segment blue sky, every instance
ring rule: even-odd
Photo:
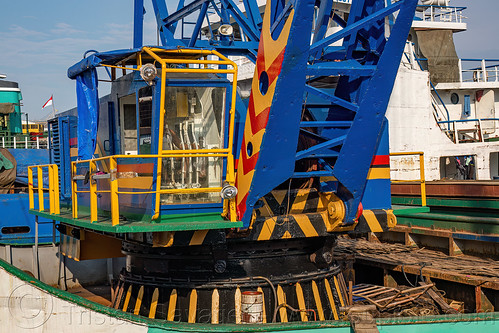
[[[7,80],[19,82],[23,96],[23,112],[28,112],[30,119],[41,119],[48,113],[47,109],[41,111],[41,107],[53,94],[55,107],[60,112],[76,106],[75,82],[67,78],[67,68],[79,61],[86,50],[93,49],[101,51],[132,47],[133,0],[52,0],[48,1],[30,0],[18,0],[16,1],[3,1],[0,22],[0,73],[7,74]],[[451,5],[468,7],[466,13],[469,31],[460,33],[455,36],[457,50],[460,57],[473,58],[499,58],[499,38],[497,34],[498,26],[499,0],[452,0]],[[145,0],[146,7],[145,42],[150,44],[156,41],[153,11],[149,0]],[[100,87],[101,95],[106,92],[108,84],[102,83]]]

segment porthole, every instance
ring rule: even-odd
[[[459,95],[456,93],[452,93],[450,98],[453,105],[454,104],[458,104],[459,102]]]
[[[267,93],[269,86],[269,79],[268,74],[264,71],[260,74],[259,81],[259,89],[262,95],[264,95]]]

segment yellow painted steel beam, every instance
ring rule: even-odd
[[[220,306],[219,295],[218,289],[215,288],[212,293],[212,298],[211,317],[211,324],[219,324],[219,310]]]
[[[118,309],[119,307],[120,302],[123,294],[124,288],[124,282],[120,287],[115,300],[114,309]]]
[[[28,169],[28,184],[29,202],[29,208],[30,210],[34,210],[34,203],[33,178],[33,173],[32,166],[29,166]]]
[[[314,298],[316,305],[317,310],[319,319],[320,321],[324,321],[325,319],[324,312],[320,296],[319,290],[317,284],[313,279],[312,281],[312,289]]]
[[[167,321],[174,321],[176,308],[177,298],[177,293],[176,289],[173,289],[171,292],[169,299],[168,309],[167,316]]]
[[[42,167],[44,166],[37,166],[37,175],[38,187],[38,191],[39,211],[44,211],[44,206],[43,187],[43,171]]]
[[[342,307],[345,306],[345,303],[342,296],[341,290],[339,286],[338,280],[336,276],[333,276],[334,283],[336,291],[338,295],[340,302],[340,304]]]
[[[241,324],[241,291],[239,287],[237,287],[235,293],[234,297],[235,301],[235,323],[237,324]]]
[[[97,183],[90,177],[89,181],[90,199],[90,220],[92,223],[97,222],[97,190]],[[95,161],[91,161],[89,165],[89,170],[91,177],[96,171],[96,163]]]
[[[426,190],[425,179],[424,160],[424,153],[422,153],[419,155],[420,167],[420,174],[421,188],[422,206],[425,207],[426,207]]]
[[[333,296],[331,287],[329,282],[327,278],[325,278],[324,281],[326,291],[327,295],[333,314],[333,316],[335,320],[339,320],[339,318],[337,310]]]
[[[417,152],[395,152],[388,154],[391,156],[402,156],[419,155],[424,155],[424,152],[420,151],[415,151]]]
[[[57,164],[53,164],[53,174],[54,194],[54,203],[55,209],[54,213],[56,214],[60,214],[60,199],[59,180],[59,172]]]
[[[72,217],[75,219],[79,218],[78,217],[78,207],[77,188],[77,182],[74,178],[74,176],[76,176],[77,167],[76,166],[76,162],[71,162],[71,166],[72,172],[71,172],[72,202]]]
[[[164,131],[164,120],[166,112],[165,107],[166,76],[165,68],[167,68],[166,64],[159,59],[162,67],[161,75],[160,100],[159,128],[158,139],[158,147],[163,147]],[[162,159],[158,157],[157,162],[156,191],[160,188],[161,181],[162,165]],[[152,220],[158,219],[160,215],[160,195],[156,193],[155,198],[155,210],[153,215]],[[159,58],[151,51],[146,48],[144,48],[145,51],[155,58]]]
[[[138,293],[134,309],[134,314],[137,315],[139,314],[142,302],[142,300],[144,292],[144,286],[141,286]]]
[[[197,293],[196,289],[192,289],[190,296],[189,303],[188,322],[189,323],[194,323],[196,322],[197,302]]]
[[[119,191],[116,193],[121,194],[149,194],[153,193],[162,194],[179,194],[200,193],[206,193],[219,192],[223,189],[220,187],[217,187],[213,188],[197,188],[175,189],[167,189],[152,191],[133,191],[135,192],[129,191]]]
[[[159,296],[159,292],[158,288],[155,288],[152,296],[151,303],[151,304],[148,317],[152,319],[154,319],[156,315],[157,305]]]
[[[111,217],[112,225],[115,226],[119,224],[119,205],[118,184],[118,180],[116,179],[110,179],[110,188],[111,194],[110,192],[111,208]],[[117,170],[117,166],[116,159],[111,157],[110,162],[110,171],[112,172]]]
[[[127,291],[124,303],[122,309],[122,311],[127,312],[128,306],[130,301],[132,290],[132,285],[130,285]]]
[[[287,304],[286,301],[286,296],[281,286],[279,285],[278,284],[277,291],[278,304],[279,306],[284,305],[279,309],[279,313],[281,321],[282,322],[288,322],[287,310],[285,306],[283,306]]]
[[[49,213],[52,214],[54,213],[54,201],[55,201],[54,197],[53,184],[52,185],[53,179],[53,169],[50,164],[47,168],[48,170],[48,186],[49,204]]]
[[[295,286],[296,290],[296,294],[300,311],[301,321],[306,322],[304,321],[308,321],[308,318],[306,310],[302,287],[301,287],[300,283],[297,282]]]
[[[202,245],[203,242],[209,230],[207,229],[205,230],[196,230],[193,235],[189,243],[189,246],[198,245]]]

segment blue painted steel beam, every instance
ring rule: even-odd
[[[316,133],[303,129],[305,128],[300,128],[300,134],[305,137],[310,138],[316,141],[320,142],[324,142],[328,140],[328,138],[325,138]]]
[[[205,2],[201,7],[200,11],[196,24],[192,33],[191,38],[188,44],[189,47],[193,47],[195,44],[200,32],[200,30],[206,14],[208,6],[208,2]]]
[[[272,25],[270,31],[273,33],[277,28],[277,27],[283,23],[283,19],[287,18],[292,8],[292,3],[290,2],[288,2],[282,11],[276,19]]]
[[[173,33],[164,26],[163,21],[168,15],[168,11],[166,5],[166,3],[162,0],[153,0],[152,2],[157,24],[157,29],[158,29],[162,45],[186,46],[183,42],[179,41],[175,41]]]
[[[251,21],[254,26],[257,27],[261,27],[262,23],[262,19],[258,6],[256,2],[252,0],[243,0],[244,6],[246,10],[246,14]]]
[[[334,104],[338,105],[347,109],[355,112],[358,110],[358,106],[350,102],[336,96],[332,95],[329,94],[317,88],[311,86],[307,84],[305,87],[305,91],[309,93],[311,93],[324,99],[330,101]]]
[[[232,10],[232,16],[237,23],[243,28],[247,36],[254,41],[259,41],[260,31],[249,22],[244,15],[234,3],[232,0],[221,0],[224,1],[228,6],[228,8]]]
[[[377,68],[360,102],[357,114],[341,149],[339,157],[334,166],[334,174],[340,183],[350,191],[352,198],[348,201],[346,223],[353,223],[366,185],[366,181],[370,166],[381,136],[383,122],[385,121],[385,114],[405,44],[412,22],[418,0],[402,0],[397,3],[400,9],[389,39],[384,48],[383,53],[378,63]],[[389,11],[383,10],[386,15]]]
[[[174,23],[191,14],[197,10],[205,3],[211,1],[209,0],[194,0],[194,1],[178,10],[170,15],[163,19],[163,25],[168,26]],[[159,3],[163,1],[159,0]]]
[[[168,27],[168,28],[172,34],[174,34],[178,23],[180,21],[176,21]],[[184,6],[185,0],[179,0],[177,7],[177,11],[178,11]]]
[[[361,29],[366,29],[368,25],[373,23],[382,18],[400,9],[400,8],[404,2],[403,1],[399,1],[379,11],[372,15],[360,20],[353,24],[348,26],[334,34],[318,42],[312,44],[310,48],[311,53],[320,51],[324,47],[342,39],[357,32]]]
[[[274,82],[275,88],[265,128],[265,132],[261,143],[258,157],[254,167],[249,190],[245,196],[245,209],[242,219],[245,227],[249,226],[255,203],[262,197],[292,176],[294,172],[296,152],[300,130],[300,122],[303,105],[304,87],[306,83],[306,68],[309,56],[309,51],[315,0],[291,0],[294,4],[294,13],[290,27],[289,34],[284,30],[277,29],[272,37],[277,38],[285,31],[287,42],[283,54],[281,65]],[[271,8],[267,6],[266,10],[284,8],[283,1],[278,0],[270,2]],[[279,16],[280,11],[273,10],[274,18]],[[274,21],[270,18],[269,31]],[[266,68],[271,63],[265,63]],[[272,59],[266,59],[266,61],[273,61]],[[269,42],[269,46],[275,43]]]
[[[367,65],[363,65],[359,64],[356,60],[347,60],[339,62],[326,62],[318,63],[311,65],[307,66],[307,76],[349,76],[353,75],[360,76],[371,76],[374,72],[376,68],[375,66]]]
[[[320,3],[319,10],[317,16],[316,26],[313,34],[313,38],[312,43],[316,43],[325,36],[327,30],[332,9],[333,4],[333,0],[322,0]]]
[[[258,49],[258,42],[252,42],[232,41],[230,45],[222,45],[219,43],[214,43],[207,40],[196,40],[196,47],[210,49],[224,50],[224,54],[229,55],[242,55],[252,53],[252,51]],[[180,41],[186,44],[189,43],[190,39],[180,39]]]
[[[300,151],[296,155],[296,160],[300,160],[301,159],[306,158],[321,150],[341,145],[347,137],[348,136],[344,135],[337,138],[332,139],[316,145],[305,150]]]
[[[329,177],[333,176],[332,172],[328,171],[313,171],[309,172],[297,172],[293,173],[292,178],[302,178],[321,177]]]
[[[352,121],[303,121],[300,123],[300,127],[311,127],[311,128],[315,127],[319,127],[326,128],[324,127],[339,128],[348,128],[352,125]]]
[[[143,27],[144,5],[144,0],[134,0],[134,10],[133,43],[133,48],[139,48],[143,46]]]

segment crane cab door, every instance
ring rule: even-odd
[[[136,95],[135,93],[121,98],[119,104],[120,115],[121,141],[121,151],[126,155],[134,155],[138,154],[137,139],[137,123],[136,100]]]

